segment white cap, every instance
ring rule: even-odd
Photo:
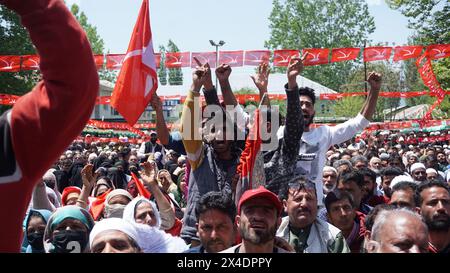
[[[425,170],[426,170],[426,168],[424,164],[422,163],[415,163],[411,166],[410,171],[412,173],[416,170],[421,168]]]
[[[136,229],[132,224],[125,220],[120,218],[106,218],[96,223],[93,228],[90,234],[89,239],[89,244],[91,249],[94,240],[96,236],[105,231],[115,230],[120,231],[124,233],[130,237],[139,245],[138,235],[138,231]]]
[[[391,189],[397,184],[401,182],[408,182],[415,183],[411,176],[405,175],[400,175],[395,177],[394,177],[391,182],[389,186]]]

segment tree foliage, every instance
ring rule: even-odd
[[[167,70],[165,66],[165,62],[166,56],[165,57],[166,51],[166,50],[164,46],[160,44],[159,49],[161,56],[160,66],[158,69],[158,75],[159,81],[161,85],[166,85],[167,83]]]
[[[183,74],[181,68],[171,68],[169,69],[168,70],[168,79],[169,85],[183,85]],[[170,39],[169,40],[167,47],[167,52],[178,52],[180,51],[177,45]]]
[[[325,48],[332,48],[356,46],[363,46],[364,42],[368,40],[368,35],[373,32],[375,28],[374,19],[369,13],[367,4],[363,1],[351,0],[338,2],[330,0],[287,0],[282,3],[278,0],[274,0],[271,14],[269,18],[271,32],[269,40],[265,41],[265,46],[271,50],[282,49]],[[303,75],[308,78],[335,90],[339,90],[341,85],[346,83],[354,64],[353,62],[342,62],[325,65],[315,66],[310,67],[304,71]]]

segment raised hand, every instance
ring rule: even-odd
[[[368,77],[367,81],[369,84],[372,92],[373,91],[380,91],[382,82],[382,76],[380,73],[372,72],[371,72]]]
[[[257,88],[261,91],[259,92],[267,92],[268,82],[270,71],[270,69],[267,63],[263,63],[258,66],[257,74],[250,76],[252,79]]]
[[[220,66],[216,68],[215,72],[216,76],[217,77],[219,81],[228,81],[230,75],[232,71],[231,67],[227,64],[221,64]]]
[[[194,60],[197,64],[197,66],[193,73],[193,91],[200,91],[201,88],[204,84],[206,89],[211,88],[213,87],[212,83],[210,67],[208,63],[203,64],[195,57],[194,56]]]
[[[143,167],[143,170],[139,172],[141,177],[141,178],[145,184],[156,185],[157,185],[156,174],[155,162],[145,162],[140,165]]]
[[[307,54],[306,54],[301,58],[295,57],[290,59],[290,61],[287,70],[288,84],[288,88],[291,89],[295,88],[297,85],[296,81],[296,77],[302,72],[304,68],[303,61],[306,58]]]
[[[154,95],[153,93],[152,100],[151,98],[150,104],[154,110],[162,110],[162,102],[159,96],[155,93]]]
[[[92,164],[88,164],[84,166],[84,167],[81,171],[82,182],[84,186],[91,188],[94,185],[99,174],[99,172],[95,172],[97,173],[93,174],[93,168],[94,167]]]

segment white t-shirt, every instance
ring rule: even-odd
[[[303,133],[301,140],[299,155],[295,171],[295,175],[303,175],[307,177],[315,183],[319,206],[323,205],[323,189],[322,175],[326,160],[326,153],[330,146],[344,142],[352,138],[357,133],[369,125],[369,121],[365,117],[359,114],[354,118],[343,123],[332,127],[324,125]]]

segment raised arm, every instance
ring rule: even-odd
[[[264,101],[262,101],[261,105],[271,106],[270,105],[270,101],[268,95],[265,96],[263,95],[269,92],[268,91],[267,86],[268,88],[268,81],[270,73],[270,69],[267,63],[263,63],[258,66],[257,74],[250,76],[255,84],[259,91],[260,100],[264,97]]]
[[[223,98],[225,105],[233,105],[235,108],[238,104],[238,103],[229,83],[229,78],[232,71],[231,67],[227,64],[223,64],[216,68],[215,73],[220,85]]]
[[[169,134],[170,134],[165,121],[163,113],[162,104],[161,100],[157,94],[155,93],[152,97],[152,99],[150,103],[153,109],[156,113],[156,124],[157,134],[160,141],[162,145],[168,145],[169,141]]]
[[[370,90],[362,108],[360,112],[367,120],[371,120],[375,111],[378,98],[382,82],[382,78],[381,74],[375,72],[371,72],[367,80],[370,86]]]
[[[85,209],[88,209],[89,205],[89,197],[95,185],[99,173],[93,173],[93,167],[95,167],[91,164],[88,164],[84,166],[84,167],[81,171],[82,182],[83,184],[80,195],[78,198],[76,205],[81,207]]]
[[[0,150],[8,152],[7,159],[7,171],[0,167],[0,206],[4,212],[4,220],[5,224],[0,235],[0,252],[12,252],[19,251],[21,239],[23,217],[30,199],[32,190],[35,184],[64,150],[81,132],[93,110],[99,86],[98,76],[91,48],[85,32],[61,0],[0,0],[0,3],[13,10],[20,16],[22,24],[27,29],[40,57],[40,68],[43,80],[36,85],[32,92],[25,95],[14,105],[13,109],[0,117],[0,135],[4,136],[2,140]]]
[[[206,79],[205,75],[209,69],[209,65],[199,65],[193,73],[193,82],[189,91],[183,107],[182,118],[181,116],[182,124],[181,130],[183,143],[187,154],[187,158],[191,166],[192,170],[196,169],[200,164],[203,157],[203,142],[198,133],[198,126],[200,125],[195,115],[194,108],[197,108],[196,112],[200,112],[198,99],[200,95],[199,91],[203,85]]]

